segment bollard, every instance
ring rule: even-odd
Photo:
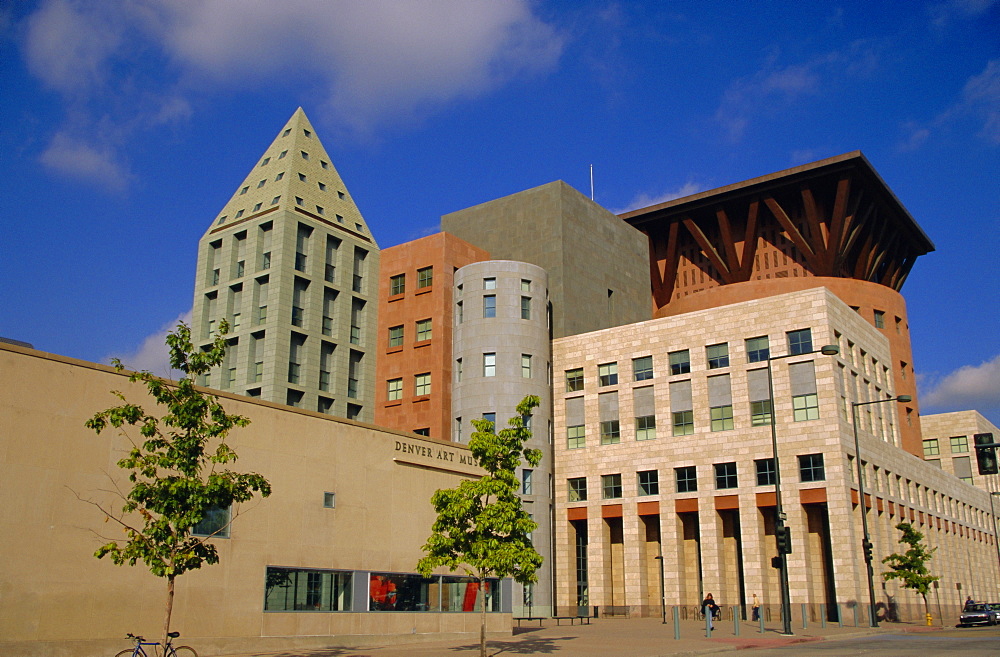
[[[759,616],[758,620],[759,624],[759,632],[762,634],[766,633],[765,632],[765,617],[763,613],[762,612]]]
[[[672,607],[673,613],[674,634],[674,638],[678,640],[680,639],[680,620],[678,611],[678,607],[676,605]]]
[[[822,629],[826,627],[826,621],[825,604],[821,603],[819,606],[820,623]]]
[[[807,608],[807,604],[801,604],[802,625],[802,629],[807,629],[808,625],[807,618],[808,620]]]
[[[713,623],[712,612],[711,607],[706,605],[702,609],[705,618],[706,630],[706,637],[711,639],[712,633],[712,629]]]
[[[858,605],[854,605],[856,606],[852,607],[854,615],[854,627],[858,627]]]
[[[838,624],[839,627],[843,628],[843,620],[842,611],[840,603],[836,603],[836,609]]]
[[[734,636],[740,636],[741,606],[736,604],[733,608]]]

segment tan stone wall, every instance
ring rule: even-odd
[[[602,570],[615,546],[600,529],[609,506],[621,506],[624,554],[637,554],[646,539],[634,519],[656,504],[663,532],[667,604],[694,605],[709,591],[726,604],[746,603],[755,592],[766,606],[778,603],[778,578],[769,561],[776,554],[773,534],[774,486],[756,486],[755,460],[772,457],[770,427],[751,425],[746,371],[766,367],[766,363],[747,363],[744,339],[769,335],[772,358],[786,355],[785,331],[810,327],[814,347],[839,343],[842,352],[836,357],[812,354],[773,361],[776,429],[780,460],[783,505],[793,537],[793,552],[789,555],[791,602],[810,604],[814,615],[821,603],[866,604],[868,596],[862,552],[851,403],[889,398],[896,393],[889,366],[889,340],[829,290],[817,288],[555,340],[553,345],[557,553],[568,557],[558,564],[558,579],[576,582],[569,518],[586,516],[590,531],[590,605],[612,605],[612,579]],[[876,560],[898,550],[896,523],[911,519],[932,545],[940,546],[930,568],[942,577],[939,593],[945,610],[957,610],[957,584],[983,598],[999,596],[997,558],[985,494],[903,450],[892,401],[859,407],[859,438],[868,481],[869,519]],[[820,418],[796,422],[792,418],[789,364],[808,361],[814,362]],[[711,432],[707,378],[727,373],[731,376],[734,429]],[[695,429],[692,435],[672,436],[670,382],[691,379]],[[654,385],[657,438],[638,442],[631,424],[634,389]],[[619,394],[621,443],[602,445],[598,434],[599,394],[612,390]],[[648,613],[643,589],[659,587],[638,559],[625,559],[626,603]],[[586,447],[567,449],[566,399],[583,396],[586,416]],[[916,610],[914,596],[891,583],[882,588],[876,563],[877,601]],[[801,482],[797,456],[822,453],[826,473],[823,481]],[[736,488],[716,490],[713,465],[736,461],[739,481]],[[727,368],[708,369],[704,346],[728,342],[731,362]],[[698,492],[676,493],[674,467],[697,467]],[[623,493],[620,499],[601,500],[601,474],[622,473]],[[635,473],[654,469],[659,471],[659,495],[639,496]],[[654,379],[632,382],[631,359],[652,355]],[[689,348],[692,372],[671,376],[668,353]],[[588,501],[569,503],[567,478],[586,477]],[[598,364],[618,362],[618,385],[599,387]],[[566,392],[565,370],[582,366],[586,383],[582,392]],[[560,587],[559,605],[574,605],[575,588]],[[742,564],[744,584],[740,598],[738,565]]]
[[[265,474],[274,488],[271,497],[241,505],[229,539],[217,539],[221,562],[178,578],[173,626],[200,654],[364,642],[367,637],[400,634],[478,631],[478,614],[334,613],[263,613],[265,567],[274,566],[412,573],[435,516],[428,500],[435,489],[453,486],[476,470],[461,463],[469,453],[461,446],[245,398],[225,396],[226,410],[251,417],[251,425],[234,433],[230,442],[240,455],[235,468]],[[109,390],[117,389],[151,407],[149,400],[111,368],[0,344],[0,485],[0,600],[0,655],[108,654],[126,647],[125,632],[156,636],[162,626],[165,583],[142,567],[119,567],[91,556],[106,537],[119,538],[122,532],[86,499],[119,506],[110,490],[128,485],[116,463],[130,443],[113,429],[98,437],[82,425],[94,412],[116,403]],[[509,631],[510,615],[492,614],[490,631]],[[336,508],[324,508],[324,492],[336,493]]]

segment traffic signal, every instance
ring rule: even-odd
[[[981,433],[973,435],[976,448],[976,452],[979,474],[983,475],[998,474],[999,471],[995,445],[994,447],[993,433]]]
[[[790,554],[792,549],[790,529],[784,525],[777,525],[775,528],[775,532],[778,554]]]
[[[868,539],[863,539],[862,543],[864,552],[864,557],[866,562],[870,563],[873,558],[873,545]]]

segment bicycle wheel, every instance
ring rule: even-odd
[[[115,657],[132,657],[135,651],[134,649],[126,649],[128,650],[123,650],[116,654]]]
[[[196,651],[192,648],[188,646],[179,646],[174,649],[172,653],[172,657],[198,657]]]

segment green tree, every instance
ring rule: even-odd
[[[190,328],[182,323],[166,337],[171,367],[185,374],[178,382],[170,382],[145,371],[130,374],[129,382],[142,384],[158,406],[156,415],[127,400],[123,392],[111,391],[123,403],[97,413],[84,424],[99,434],[108,428],[137,427],[139,437],[128,436],[133,448],[116,465],[129,472],[130,489],[122,494],[124,502],[119,513],[92,502],[125,532],[125,540],[112,540],[95,551],[96,558],[110,557],[115,564],[133,566],[141,560],[153,575],[167,579],[163,642],[169,633],[176,577],[219,560],[216,548],[208,539],[212,536],[194,536],[191,530],[213,510],[229,509],[233,504],[250,500],[258,492],[265,497],[271,493],[269,482],[259,474],[234,472],[223,466],[236,460],[237,454],[226,442],[230,430],[250,424],[248,418],[226,413],[216,396],[197,390],[194,379],[222,363],[225,354],[227,325],[224,321],[210,348],[201,351],[192,344]],[[233,518],[231,513],[224,526],[218,527],[212,535],[227,529]],[[112,362],[117,372],[125,369],[117,358]]]
[[[890,571],[882,572],[884,581],[899,579],[904,588],[916,591],[922,596],[925,606],[925,615],[930,616],[929,602],[927,596],[932,583],[941,578],[929,574],[927,563],[932,557],[937,548],[928,548],[922,544],[923,534],[915,529],[909,522],[901,522],[895,527],[902,532],[900,542],[909,546],[904,554],[892,553],[881,561],[890,567]]]
[[[538,396],[528,395],[521,401],[505,429],[495,433],[493,422],[482,419],[472,420],[476,430],[470,438],[469,446],[473,459],[487,473],[477,480],[464,480],[456,488],[437,490],[430,499],[438,515],[432,527],[432,534],[422,548],[426,555],[418,562],[417,570],[427,578],[436,567],[445,566],[452,571],[462,569],[468,575],[478,580],[481,599],[480,656],[486,656],[486,604],[484,584],[486,579],[510,577],[523,585],[537,581],[537,571],[543,560],[533,546],[529,536],[538,526],[523,509],[516,470],[523,459],[534,467],[541,461],[541,450],[524,447],[531,434],[525,425],[525,419],[540,402]]]

